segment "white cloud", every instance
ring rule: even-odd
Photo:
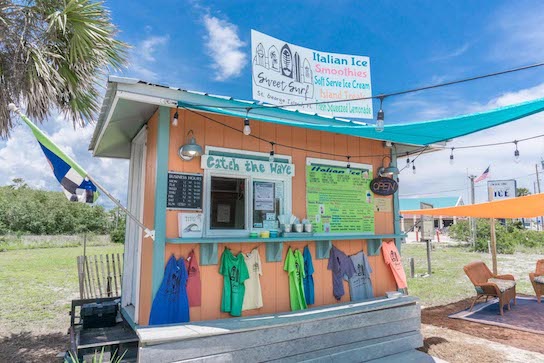
[[[456,48],[451,51],[444,54],[441,54],[431,58],[431,61],[440,61],[449,59],[457,57],[464,54],[465,53],[470,49],[471,45],[471,44],[467,42],[457,48]]]
[[[493,42],[493,47],[491,55],[492,59],[513,59],[522,64],[532,61],[541,61],[544,56],[544,28],[542,25],[544,22],[544,3],[540,2],[533,2],[524,7],[523,3],[515,2],[511,2],[500,8],[497,12],[490,14],[491,21],[490,22],[489,32],[497,41]]]
[[[230,78],[239,76],[247,63],[247,54],[241,50],[246,44],[239,37],[237,27],[233,24],[210,15],[206,14],[203,19],[207,34],[205,38],[207,50],[213,61],[212,67],[215,69],[215,79],[219,81],[223,81]]]
[[[158,47],[163,46],[167,44],[169,40],[169,35],[163,36],[151,36],[141,41],[139,45],[135,49],[138,56],[142,58],[145,62],[155,62],[155,54]]]
[[[47,133],[51,140],[62,150],[84,168],[100,182],[117,198],[124,202],[126,200],[128,171],[128,162],[124,160],[104,159],[93,158],[91,154],[87,149],[89,141],[94,130],[94,126],[74,129],[70,123],[61,116],[52,117],[43,125],[39,126],[42,130],[46,128],[53,131]],[[56,191],[61,191],[60,185],[55,178],[38,143],[28,127],[22,123],[14,128],[10,138],[0,143],[0,185],[10,184],[13,178],[22,177],[30,187]],[[113,205],[103,194],[97,203],[109,207]]]
[[[159,75],[156,71],[157,54],[169,43],[169,35],[159,36],[150,36],[144,39],[140,42],[132,49],[130,57],[130,68],[129,75],[131,75],[142,79],[146,81],[158,81]]]

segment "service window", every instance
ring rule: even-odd
[[[213,176],[211,178],[210,199],[211,203],[210,230],[246,230],[246,225],[245,217],[246,215],[246,179],[242,178],[219,177]]]
[[[206,147],[206,154],[202,156],[201,165],[204,170],[204,202],[203,206],[206,223],[205,234],[208,236],[223,237],[247,237],[251,231],[265,231],[279,228],[278,215],[291,213],[291,196],[292,178],[294,174],[294,167],[289,156],[277,155],[274,161],[270,162],[268,153],[262,153],[212,147]]]

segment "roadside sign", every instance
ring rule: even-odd
[[[488,181],[487,185],[490,192],[490,200],[501,200],[508,199],[516,197],[516,180],[512,179],[513,180],[492,180]]]

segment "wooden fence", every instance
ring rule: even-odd
[[[121,296],[122,273],[123,269],[122,265],[124,254],[113,253],[104,255],[80,256],[77,257],[77,261],[79,282],[80,298],[85,299],[111,297]]]

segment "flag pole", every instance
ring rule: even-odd
[[[95,180],[92,176],[85,172],[88,179],[109,198],[116,205],[122,210],[124,211],[126,215],[136,223],[145,233],[144,238],[150,237],[153,241],[155,238],[155,231],[148,228],[135,216],[115,198],[99,183]],[[26,122],[30,122],[26,117],[19,109],[15,104],[11,103],[8,106],[9,110],[16,113]]]
[[[97,181],[91,175],[87,174],[87,178],[119,207],[124,213],[136,223],[145,233],[144,238],[151,237],[154,241],[155,237],[155,231],[147,228],[144,224],[140,222],[138,218],[135,216],[125,207],[116,199]]]

